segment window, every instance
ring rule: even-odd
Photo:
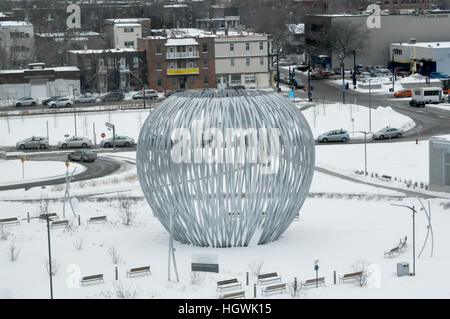
[[[261,51],[264,50],[264,43],[263,42],[259,42],[259,48]]]
[[[255,83],[255,75],[253,74],[246,74],[245,77],[245,83]]]
[[[231,77],[231,82],[232,86],[234,84],[241,84],[241,74],[232,74]]]
[[[124,30],[125,33],[130,33],[134,32],[134,28],[132,27],[125,27]]]
[[[206,61],[203,61],[203,69],[208,69],[208,61],[204,60]]]
[[[161,71],[162,70],[161,63],[162,62],[157,62],[156,65],[156,69],[157,71]]]
[[[133,57],[133,66],[134,68],[138,68],[139,66],[139,58],[137,57]]]
[[[108,68],[112,68],[113,67],[113,63],[112,58],[108,58],[107,62],[108,60]]]
[[[250,49],[250,44],[248,41],[246,44],[246,51],[249,51]]]
[[[249,66],[250,64],[250,58],[246,58],[246,65]]]
[[[209,78],[208,77],[204,77],[203,82],[204,85],[208,85],[209,83]]]
[[[162,86],[162,79],[158,79],[157,81],[157,85],[160,86]]]
[[[134,47],[134,41],[125,41],[124,44],[125,47]]]
[[[396,55],[402,55],[402,50],[400,49],[393,49],[393,54]]]
[[[86,59],[85,62],[85,67],[86,69],[90,69],[91,67],[91,59]]]
[[[101,57],[98,62],[99,66],[99,68],[102,68],[104,65],[104,61]]]
[[[161,55],[162,53],[161,46],[156,46],[156,55]]]
[[[264,57],[260,57],[260,65],[264,65]]]
[[[235,66],[235,62],[234,59],[230,59],[230,66],[233,67]]]
[[[208,51],[208,45],[207,44],[203,44],[202,47],[202,51],[203,53],[207,53]]]
[[[230,51],[234,51],[234,43],[230,43]]]
[[[169,69],[175,69],[175,64],[172,60],[169,64]]]

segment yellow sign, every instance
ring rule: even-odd
[[[178,69],[167,69],[167,75],[174,75],[191,74],[198,74],[199,72],[199,68],[182,68]]]
[[[20,159],[23,164],[25,160],[25,157],[22,156]]]
[[[66,160],[65,165],[68,169],[69,165],[70,165],[68,161],[67,162]]]

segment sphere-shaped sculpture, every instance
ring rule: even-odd
[[[289,100],[273,92],[249,90],[205,90],[177,93],[168,98],[149,114],[141,130],[137,146],[137,170],[142,190],[154,214],[168,231],[172,230],[173,239],[199,246],[229,247],[268,243],[279,238],[298,214],[308,192],[313,176],[315,155],[314,141],[310,127],[300,111]]]

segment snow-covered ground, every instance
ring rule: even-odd
[[[316,102],[315,107],[311,107],[303,111],[303,114],[306,118],[313,132],[315,138],[319,135],[324,133],[330,130],[343,129],[347,130],[350,134],[351,138],[364,139],[363,133],[352,133],[358,131],[369,131],[369,108],[352,104],[330,103],[332,104]],[[387,126],[401,129],[405,131],[413,128],[415,124],[412,119],[399,113],[394,111],[391,107],[379,107],[370,111],[372,130],[374,132]]]
[[[64,177],[66,173],[66,168],[63,162],[43,161],[32,161],[26,160],[23,165],[20,160],[0,160],[0,186],[29,182],[35,182],[40,180],[44,180]],[[70,165],[71,170],[76,168],[76,175],[87,169],[83,166],[72,162]]]

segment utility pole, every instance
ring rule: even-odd
[[[364,173],[366,177],[368,175],[367,170],[367,137],[366,137],[369,132],[363,131],[356,131],[356,132],[364,134],[364,156],[365,168]]]
[[[353,84],[355,90],[357,88],[356,75],[357,70],[356,61],[356,50],[353,50],[354,65],[353,76]]]
[[[74,127],[75,135],[73,136],[77,136],[77,131],[76,116],[76,110],[75,103],[73,104],[74,110]],[[75,94],[76,88],[73,88],[73,96],[75,100]]]
[[[145,88],[143,85],[142,89],[143,99],[143,106],[145,110],[146,108],[146,103],[145,92]]]
[[[343,104],[345,104],[345,87],[346,89],[345,82],[345,73],[343,57],[340,57],[341,70],[342,78],[342,96]]]
[[[394,54],[392,54],[392,63],[391,61],[392,67],[392,91],[394,94],[395,90],[395,75],[394,60]]]
[[[312,102],[311,85],[311,69],[309,65],[308,67],[308,82],[307,80],[308,84],[307,83],[308,87],[308,101],[311,102]]]
[[[369,131],[373,131],[371,129],[371,110],[372,106],[371,95],[371,79],[369,79]]]
[[[280,50],[278,47],[276,52],[277,62],[277,91],[279,91],[280,90],[279,85],[280,80],[279,63],[279,54]]]

